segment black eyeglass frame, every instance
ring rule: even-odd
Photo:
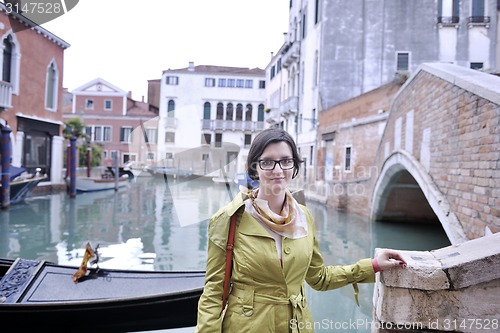
[[[296,165],[295,159],[291,158],[287,158],[279,160],[262,159],[257,161],[260,168],[265,171],[271,171],[275,169],[276,165],[279,165],[282,170],[289,170],[293,169]],[[274,162],[274,164],[272,168],[263,168],[261,164],[261,162]],[[283,161],[293,161],[292,165],[290,167],[284,168],[281,163]]]

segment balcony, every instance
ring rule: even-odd
[[[287,116],[291,114],[296,114],[298,109],[298,96],[291,96],[282,102],[279,109],[281,113],[283,116]]]
[[[207,119],[202,119],[202,130],[221,131],[231,131],[254,132],[259,131],[263,129],[263,122],[245,121],[239,120],[235,121],[231,120],[225,120],[217,119],[213,120]]]
[[[175,129],[177,126],[177,119],[172,117],[169,117],[165,118],[165,128],[168,129]]]
[[[467,24],[469,28],[476,27],[482,27],[489,28],[490,24],[490,17],[488,16],[472,16],[467,18]]]
[[[0,111],[11,108],[12,106],[12,87],[11,83],[3,81],[0,81]]]
[[[441,16],[437,17],[437,23],[440,28],[443,27],[453,27],[458,28],[459,26],[459,17],[457,16]]]
[[[298,62],[300,51],[299,46],[300,48],[299,42],[296,42],[289,44],[283,49],[282,54],[282,66],[283,68],[287,68],[292,64],[295,62]]]

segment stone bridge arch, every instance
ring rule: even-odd
[[[384,162],[374,187],[371,205],[371,216],[373,220],[394,220],[410,218],[414,221],[427,221],[438,220],[442,226],[452,244],[460,243],[468,239],[463,230],[462,226],[452,211],[446,198],[439,190],[425,169],[414,156],[403,150],[393,152]],[[391,206],[397,206],[396,210],[392,211]]]

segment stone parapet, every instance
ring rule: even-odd
[[[500,233],[498,233],[429,252],[413,251],[400,251],[409,265],[406,269],[399,269],[382,272],[377,277],[374,295],[373,333],[398,332],[500,332]]]

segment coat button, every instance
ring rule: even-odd
[[[284,250],[285,254],[290,254],[291,250],[290,247],[286,247]]]

